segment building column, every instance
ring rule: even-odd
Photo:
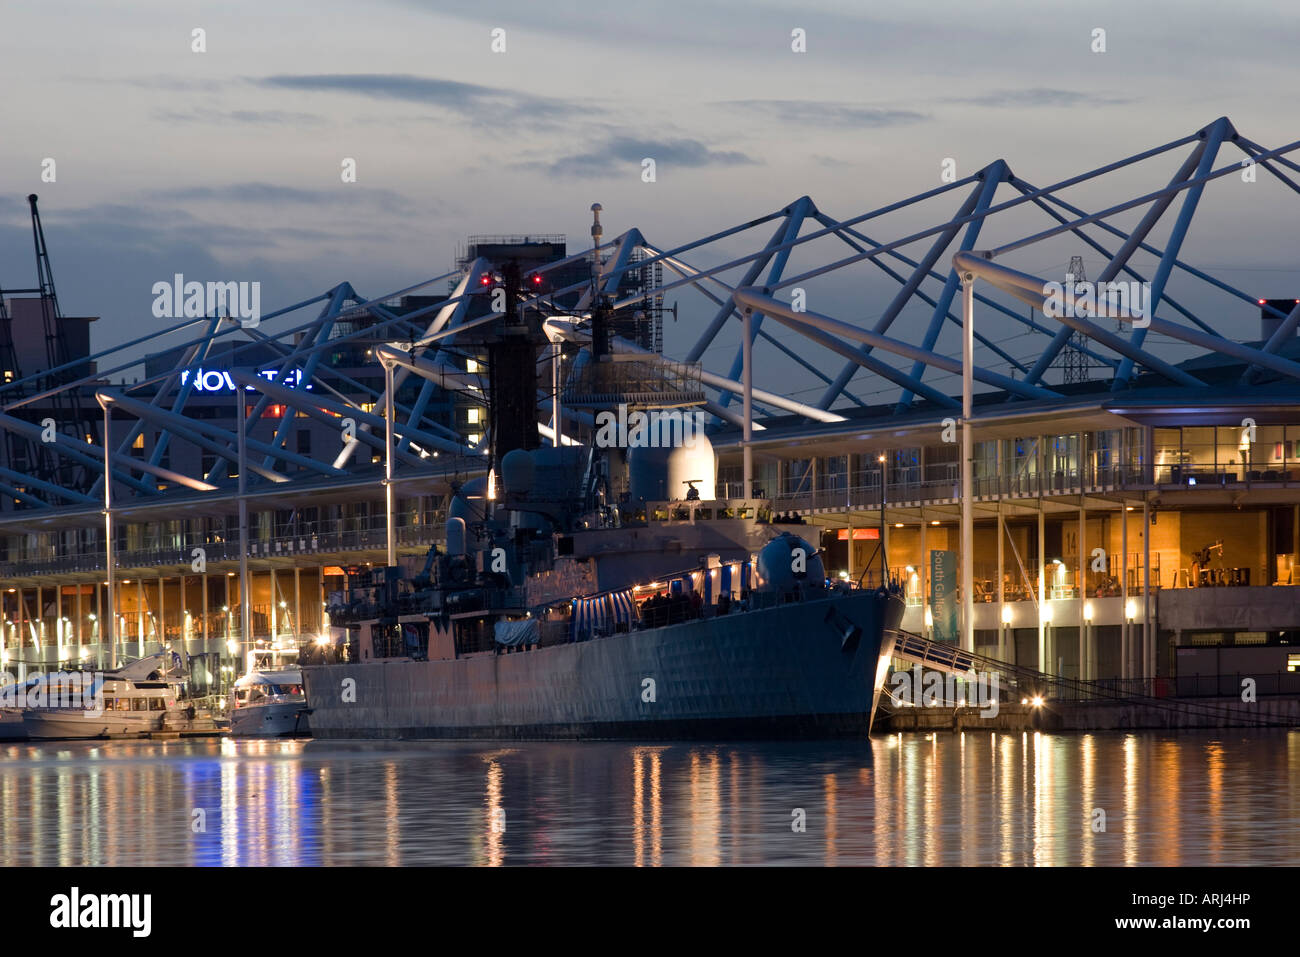
[[[201,604],[203,653],[207,654],[209,650],[209,606],[208,577],[205,565],[205,569],[201,576]]]
[[[1037,573],[1038,609],[1038,642],[1037,667],[1040,672],[1049,673],[1050,667],[1049,651],[1047,647],[1047,634],[1044,617],[1047,612],[1047,595],[1045,565],[1045,514],[1041,494],[1038,503],[1037,529],[1038,535],[1037,543],[1038,567]]]
[[[856,581],[856,577],[854,573],[854,544],[853,540],[854,528],[851,513],[846,515],[847,529],[847,540],[846,557],[847,573],[850,581]]]
[[[143,577],[136,578],[137,588],[137,658],[144,657],[145,637],[145,604],[143,584]]]
[[[25,636],[26,622],[24,592],[21,584],[16,592],[17,604],[16,626],[18,663],[17,668],[19,682],[24,681],[26,676],[25,661]]]
[[[77,651],[76,657],[78,665],[82,664],[83,648],[83,598],[84,586],[78,582],[77,588],[74,614],[75,618],[74,639],[76,643]]]
[[[932,638],[931,630],[926,623],[926,614],[930,610],[929,591],[929,553],[927,549],[927,530],[928,526],[923,505],[919,508],[920,522],[920,544],[921,554],[920,567],[921,571],[920,578],[921,591],[922,623],[921,631],[924,637],[928,639]]]
[[[158,604],[155,621],[155,636],[161,646],[165,646],[167,635],[165,621],[165,580],[161,572],[158,579]]]
[[[1152,614],[1150,570],[1151,560],[1151,516],[1149,495],[1144,492],[1143,505],[1143,634],[1143,678],[1152,679],[1155,675],[1156,647]]]
[[[36,632],[35,651],[36,667],[42,667],[45,660],[45,615],[44,590],[41,585],[36,585]]]
[[[104,641],[105,633],[104,604],[102,587],[96,579],[95,590],[95,612],[96,628],[92,630],[97,639],[96,664],[97,670],[103,671],[104,667]]]
[[[1005,527],[1001,489],[997,501],[996,527],[997,543],[997,562],[998,616],[997,622],[998,634],[998,660],[1007,662],[1007,631],[1005,619],[1004,545]]]
[[[1128,515],[1126,502],[1121,498],[1120,507],[1121,531],[1121,610],[1122,614],[1121,647],[1121,659],[1120,678],[1130,678],[1129,664],[1131,633],[1128,610],[1128,578],[1127,574],[1128,548]]]
[[[1292,528],[1292,539],[1293,545],[1291,566],[1291,572],[1288,584],[1293,585],[1300,584],[1300,574],[1295,566],[1300,565],[1300,505],[1294,505],[1293,509]]]
[[[55,618],[54,639],[56,652],[54,665],[56,670],[61,668],[64,655],[64,644],[65,636],[63,606],[63,584],[54,584],[55,596]]]
[[[1087,569],[1086,560],[1087,553],[1086,542],[1086,499],[1081,491],[1078,519],[1078,562],[1077,569],[1078,583],[1076,596],[1077,600],[1078,643],[1077,652],[1077,674],[1079,678],[1085,678],[1086,644],[1084,607],[1087,589],[1086,574]],[[1081,488],[1082,486],[1082,465],[1079,469]]]
[[[889,535],[887,522],[881,521],[881,537],[880,542],[882,565],[882,586],[888,587],[888,582],[885,581],[886,563],[888,552],[888,547]]]

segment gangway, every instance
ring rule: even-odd
[[[1231,719],[1234,723],[1242,721],[1245,716],[1222,705],[1124,691],[1101,682],[1048,674],[1025,666],[1010,663],[964,650],[952,643],[934,641],[903,629],[886,632],[895,639],[891,657],[962,678],[974,679],[978,675],[998,674],[999,678],[999,693],[1015,699],[1038,701],[1103,702],[1151,707],[1185,715]],[[1266,727],[1291,727],[1288,723],[1259,716],[1253,726]]]

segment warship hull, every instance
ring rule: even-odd
[[[903,610],[901,597],[873,591],[856,592],[508,654],[486,654],[443,660],[382,659],[363,663],[303,667],[313,738],[624,739],[648,740],[861,737],[870,731],[882,675]]]

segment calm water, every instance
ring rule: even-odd
[[[532,743],[509,746],[463,743],[353,744],[226,741],[72,743],[0,746],[0,865],[642,864],[965,864],[1300,864],[1300,731],[1064,736],[1026,734],[902,735],[849,744],[694,744]],[[1094,808],[1105,812],[1105,832],[1091,830]],[[803,809],[807,830],[795,832],[796,809]]]

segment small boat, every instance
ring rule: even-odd
[[[309,734],[308,710],[301,671],[296,664],[281,660],[282,657],[297,656],[297,650],[262,649],[250,652],[249,670],[234,683],[230,703],[230,735],[237,737],[283,737]]]
[[[164,652],[134,662],[98,677],[91,672],[64,674],[56,673],[43,676],[44,703],[40,706],[23,708],[21,712],[24,729],[29,739],[80,739],[119,735],[142,735],[188,725],[192,716],[178,701],[178,681],[167,677],[168,663]]]
[[[23,714],[29,694],[48,680],[48,676],[37,673],[20,682],[9,682],[0,687],[0,727],[0,741],[6,742],[27,741],[27,734],[23,721]]]

